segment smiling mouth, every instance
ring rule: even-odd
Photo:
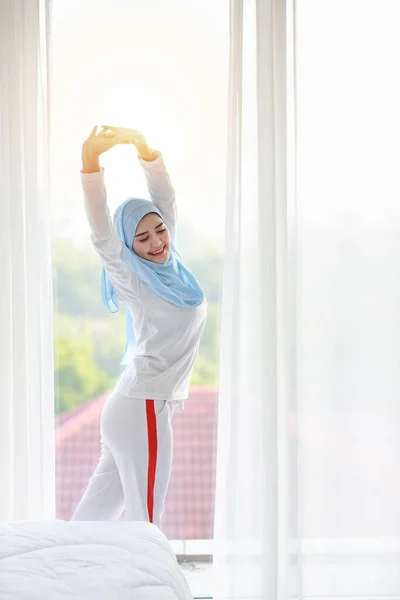
[[[164,253],[166,248],[165,244],[162,249],[160,251],[153,253],[148,253],[151,254],[153,256],[162,256]]]

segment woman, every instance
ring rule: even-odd
[[[177,407],[182,412],[184,401],[188,396],[189,382],[206,320],[207,302],[196,279],[184,265],[175,247],[177,213],[174,192],[161,153],[150,148],[142,134],[136,130],[104,126],[98,134],[96,125],[83,145],[81,180],[83,185],[85,208],[91,231],[91,239],[103,265],[102,280],[102,299],[112,312],[117,312],[120,302],[125,304],[127,312],[127,342],[125,356],[132,356],[103,409],[100,424],[102,449],[99,463],[73,516],[72,520],[118,520],[124,508],[127,520],[148,520],[160,527],[171,470],[173,441],[171,418]],[[99,156],[117,144],[131,144],[136,147],[140,164],[144,169],[151,201],[131,198],[118,207],[112,223],[107,205],[104,171],[99,164]]]

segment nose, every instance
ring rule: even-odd
[[[151,250],[152,251],[156,251],[161,250],[164,244],[157,239],[153,241],[152,241],[150,246]]]

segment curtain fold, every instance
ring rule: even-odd
[[[49,518],[54,518],[54,413],[52,303],[52,283],[50,249],[49,156],[49,88],[50,2],[43,0],[17,0],[2,5],[0,27],[0,163],[1,167],[0,188],[1,213],[0,228],[0,266],[1,280],[0,309],[0,519],[4,521]]]
[[[226,234],[221,333],[221,354],[216,504],[214,540],[215,599],[286,598],[288,561],[287,544],[288,509],[287,498],[288,409],[287,404],[291,364],[288,357],[288,329],[287,276],[288,272],[286,174],[286,25],[285,2],[278,0],[252,2],[231,1],[231,39],[229,84]]]
[[[400,599],[400,487],[397,474],[400,461],[400,427],[399,310],[400,222],[398,169],[394,166],[400,132],[399,93],[394,74],[400,45],[395,34],[396,2],[385,2],[386,14],[359,2],[330,2],[321,10],[318,0],[290,2],[283,0],[231,0],[226,230],[221,333],[220,386],[214,538],[214,600],[323,600],[327,598]],[[371,30],[381,36],[371,45]]]

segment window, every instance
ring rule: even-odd
[[[101,409],[121,370],[120,363],[125,337],[123,311],[112,316],[100,301],[100,264],[90,242],[79,177],[81,166],[81,144],[96,123],[137,128],[143,132],[152,146],[162,151],[176,192],[179,211],[178,247],[186,263],[198,277],[209,303],[208,320],[191,382],[191,393],[183,413],[174,415],[174,463],[163,526],[164,532],[172,542],[194,594],[200,597],[209,595],[208,570],[213,532],[220,305],[221,299],[225,190],[227,85],[229,38],[229,2],[174,0],[166,3],[161,0],[108,0],[54,1],[52,15],[52,153],[51,157],[55,320],[57,503],[57,518],[69,519],[85,488],[99,458],[99,420]],[[118,146],[103,156],[110,211],[131,195],[148,197],[144,176],[137,162],[135,147]]]

